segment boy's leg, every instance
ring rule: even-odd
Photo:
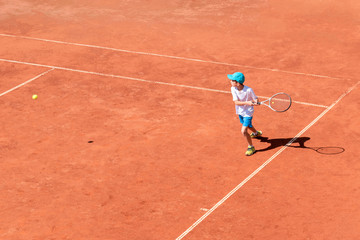
[[[241,133],[242,133],[249,145],[250,147],[252,144],[252,140],[250,136],[250,134],[248,134],[247,130],[249,123],[249,121],[240,115],[239,116],[240,122],[242,125]],[[249,138],[246,136],[249,135]]]
[[[242,133],[246,139],[247,143],[248,143],[248,147],[246,152],[245,153],[246,156],[250,156],[254,154],[256,151],[253,145],[252,144],[252,139],[250,135],[247,130],[249,128],[245,126],[243,126],[242,129]]]
[[[242,126],[242,127],[241,131],[244,137],[245,137],[248,144],[248,146],[252,146],[252,139],[250,135],[247,130],[249,128],[246,126]]]
[[[249,127],[249,128],[252,132],[250,135],[250,137],[254,138],[259,137],[262,135],[262,131],[258,131],[254,128],[256,127],[251,126],[253,127]]]
[[[256,133],[257,131],[254,126],[248,128],[253,132]]]
[[[248,144],[248,146],[247,150],[245,154],[246,156],[250,156],[254,154],[255,153],[255,149],[253,145],[252,144],[252,140],[251,135],[248,133],[247,128],[254,129],[252,125],[252,117],[245,117],[243,122],[242,130],[241,130],[244,137],[245,137]]]

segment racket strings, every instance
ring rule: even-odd
[[[286,94],[282,93],[277,95],[276,95],[270,99],[270,103],[269,104],[272,109],[276,111],[283,112],[281,111],[286,111],[291,105],[291,97]]]

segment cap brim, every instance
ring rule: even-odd
[[[227,77],[231,80],[237,81],[236,80],[236,78],[235,80],[232,74],[228,74]]]

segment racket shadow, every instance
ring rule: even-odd
[[[314,150],[316,152],[320,154],[331,155],[343,153],[345,149],[341,147],[308,147],[304,144],[312,138],[306,137],[299,137],[289,146],[287,147],[306,149]],[[259,149],[255,150],[258,152],[262,152],[267,151],[281,147],[282,147],[289,143],[293,138],[278,138],[270,139],[267,137],[258,137],[257,140],[260,140],[260,142],[265,142],[270,144],[267,148]]]

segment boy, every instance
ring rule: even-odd
[[[245,154],[246,156],[250,156],[255,153],[255,149],[252,143],[252,137],[258,137],[262,135],[262,131],[257,131],[252,124],[252,120],[254,111],[254,106],[257,106],[259,101],[253,90],[249,87],[244,85],[243,84],[245,80],[244,74],[240,72],[236,72],[233,74],[229,74],[227,75],[230,80],[231,84],[231,91],[235,105],[236,113],[239,117],[242,127],[241,131],[246,140],[248,144],[248,148]],[[252,131],[251,136],[248,132],[249,128]]]

